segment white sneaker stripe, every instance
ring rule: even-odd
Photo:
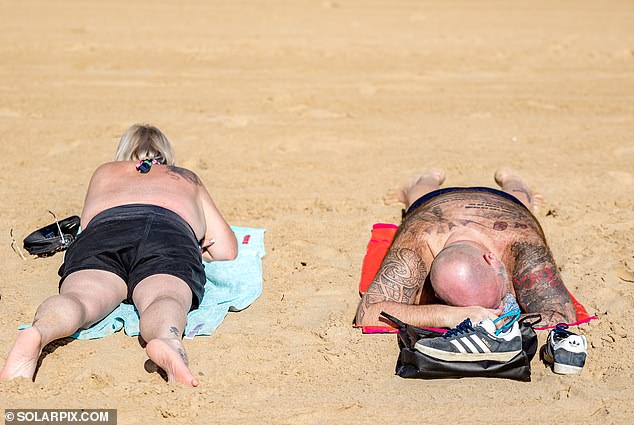
[[[478,336],[474,334],[470,336],[473,341],[481,348],[484,353],[489,353],[491,352],[489,348],[483,343],[479,336]]]
[[[467,337],[463,337],[459,340],[473,353],[479,353],[479,351],[477,349],[471,342]]]
[[[460,353],[466,354],[466,351],[459,342],[455,340],[451,340],[450,342],[458,349]]]

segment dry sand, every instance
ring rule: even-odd
[[[630,423],[634,414],[633,391],[634,247],[634,5],[630,0],[606,1],[224,1],[155,2],[147,1],[1,1],[0,6],[0,196],[1,200],[0,361],[4,361],[20,324],[29,322],[41,300],[57,292],[56,271],[63,257],[23,260],[10,249],[10,228],[19,240],[50,220],[49,209],[61,217],[79,213],[89,177],[98,164],[110,160],[121,132],[136,121],[158,124],[174,141],[179,161],[200,174],[231,224],[265,228],[268,253],[264,260],[264,294],[248,310],[229,315],[213,336],[185,342],[202,386],[192,390],[165,383],[158,374],[146,372],[140,342],[121,333],[101,340],[60,344],[48,350],[34,383],[25,380],[0,383],[0,408],[117,408],[120,424],[257,423],[285,424],[410,423]],[[540,217],[568,287],[601,319],[578,329],[589,338],[589,359],[581,376],[556,376],[535,357],[531,384],[492,379],[409,381],[393,375],[397,349],[395,335],[363,336],[349,326],[358,303],[357,287],[365,245],[374,221],[398,222],[401,209],[384,201],[388,192],[431,165],[447,168],[449,185],[493,184],[492,173],[499,164],[512,166],[545,195],[546,205]]]

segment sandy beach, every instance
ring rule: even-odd
[[[39,303],[56,292],[61,253],[49,258],[21,257],[11,249],[10,229],[19,242],[32,231],[51,222],[50,209],[60,218],[80,213],[89,178],[99,164],[112,160],[121,133],[134,122],[149,122],[161,128],[173,141],[178,163],[199,174],[231,225],[267,228],[262,296],[244,312],[230,313],[212,336],[185,341],[192,369],[202,384],[193,390],[170,384],[144,368],[146,356],[137,339],[122,333],[92,341],[64,340],[47,348],[35,381],[0,382],[0,408],[117,408],[119,424],[435,424],[470,423],[551,424],[630,424],[634,415],[634,332],[634,24],[634,4],[630,1],[345,1],[192,1],[188,2],[112,1],[0,1],[0,224],[0,363],[4,361],[22,323],[30,323]],[[531,383],[486,378],[426,381],[401,379],[393,374],[398,350],[395,335],[364,335],[350,326],[359,300],[357,289],[365,248],[374,222],[399,223],[401,207],[390,202],[390,193],[427,167],[446,168],[448,185],[494,185],[493,171],[502,164],[517,170],[546,199],[539,218],[568,289],[599,319],[574,330],[588,337],[588,364],[579,376],[557,376],[535,356]]]

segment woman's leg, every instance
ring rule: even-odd
[[[136,287],[133,293],[133,300],[140,314],[140,332],[143,339],[147,342],[146,351],[149,358],[167,373],[169,382],[178,382],[190,386],[198,386],[198,382],[188,367],[188,359],[181,341],[192,300],[192,291],[184,281],[171,275],[160,274],[149,277],[141,281]]]
[[[124,281],[118,276],[109,272],[98,270],[83,270],[71,274],[65,279],[60,289],[60,294],[49,298],[42,303],[37,310],[32,326],[21,331],[8,355],[4,366],[0,372],[0,379],[12,379],[18,377],[33,378],[39,357],[44,347],[52,341],[69,336],[81,328],[86,328],[97,322],[114,310],[127,296],[127,287]]]

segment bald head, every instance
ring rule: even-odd
[[[477,244],[456,242],[444,248],[433,261],[430,272],[430,281],[437,296],[449,305],[458,306],[480,306],[488,308],[497,308],[506,290],[504,281],[499,277],[494,268],[485,258],[487,251]]]

